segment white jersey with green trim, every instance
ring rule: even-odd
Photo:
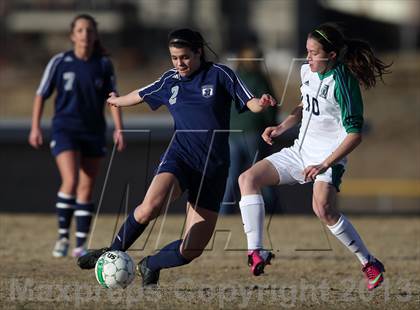
[[[308,64],[304,64],[301,68],[301,78],[302,82],[301,89],[303,107],[302,112],[302,122],[298,138],[295,141],[293,148],[297,151],[299,151],[305,167],[309,165],[318,164],[324,160],[340,145],[348,133],[353,132],[361,132],[363,121],[363,104],[360,91],[359,83],[343,64],[339,64],[329,71],[322,75],[316,72],[312,72]],[[343,158],[339,164],[345,165],[347,159]]]

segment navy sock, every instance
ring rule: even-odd
[[[88,233],[89,233],[92,216],[94,205],[93,203],[82,203],[76,202],[75,209],[76,209],[74,214],[76,218],[77,229],[76,234],[76,247],[80,247],[84,245],[86,241]]]
[[[58,224],[59,228],[58,231],[59,235],[59,239],[64,238],[69,239],[69,230],[71,223],[72,218],[74,211],[75,198],[69,195],[59,192],[57,195],[56,206],[56,210],[58,218]]]
[[[191,261],[182,256],[180,252],[179,248],[182,242],[182,239],[173,242],[167,245],[163,248],[156,254],[147,258],[147,267],[154,271],[157,271],[164,268],[170,268],[187,264]]]
[[[111,249],[114,250],[126,251],[137,239],[144,231],[148,224],[141,224],[136,221],[134,217],[134,211],[128,215],[126,220],[120,229],[111,246]]]

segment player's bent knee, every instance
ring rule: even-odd
[[[134,212],[134,216],[137,222],[141,224],[147,224],[158,216],[159,214],[160,207],[159,206],[142,203],[136,208]]]
[[[259,187],[257,183],[257,179],[254,175],[250,170],[247,170],[240,175],[238,181],[241,190],[243,190],[249,188],[255,188]]]
[[[134,214],[135,219],[138,223],[143,224],[148,224],[154,218],[153,216],[153,212],[150,210],[140,209],[142,208],[137,208]]]

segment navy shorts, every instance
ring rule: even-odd
[[[224,166],[211,173],[211,177],[203,177],[203,173],[192,168],[183,161],[179,159],[165,159],[159,166],[157,169],[156,174],[167,172],[174,174],[178,179],[182,192],[188,190],[188,201],[194,206],[198,206],[215,212],[219,212],[220,206],[223,200],[228,174],[228,165]],[[202,182],[201,190],[199,189]]]
[[[66,131],[53,131],[51,138],[50,146],[52,154],[55,156],[64,151],[70,150],[79,151],[83,156],[88,157],[101,157],[105,156],[106,152],[106,142],[104,134],[89,133]]]

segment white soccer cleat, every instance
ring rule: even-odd
[[[69,240],[66,238],[62,238],[58,240],[57,240],[53,249],[52,253],[53,257],[63,257],[67,256],[69,245]]]

